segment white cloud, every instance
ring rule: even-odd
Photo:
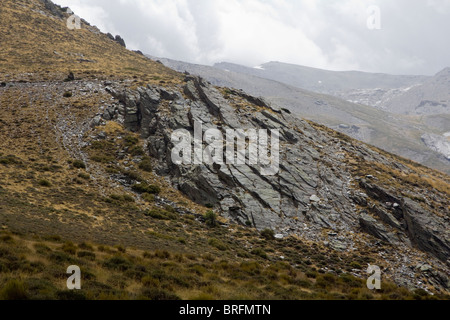
[[[78,14],[105,32],[122,35],[130,47],[153,55],[204,64],[226,61],[253,66],[269,61],[280,61],[336,70],[358,69],[369,71],[399,73],[434,73],[450,64],[450,47],[445,32],[450,29],[450,0],[301,0],[90,0],[55,0],[62,5],[69,6]],[[366,28],[367,14],[366,10],[372,4],[381,8],[382,30],[371,31]]]

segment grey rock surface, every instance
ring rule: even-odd
[[[382,186],[372,174],[364,178],[355,176],[343,160],[345,155],[355,159],[360,158],[408,172],[408,168],[355,141],[337,139],[326,132],[315,127],[309,122],[293,116],[289,111],[266,105],[263,100],[257,100],[239,91],[224,93],[199,77],[186,76],[184,87],[172,91],[158,87],[150,86],[133,91],[128,89],[112,89],[111,93],[122,103],[124,124],[132,131],[138,132],[148,141],[148,151],[156,160],[155,169],[158,174],[168,176],[172,184],[197,203],[214,207],[223,216],[237,223],[253,226],[260,230],[270,228],[277,234],[296,234],[315,241],[324,241],[318,236],[321,230],[332,230],[333,235],[364,232],[391,245],[407,250],[413,246],[445,263],[450,256],[448,221],[448,208],[442,207],[442,215],[438,215],[423,208],[417,201]],[[175,130],[184,129],[194,135],[194,121],[203,121],[203,133],[209,128],[217,128],[225,135],[226,129],[278,129],[280,133],[280,171],[274,176],[261,175],[261,165],[215,164],[173,164],[170,151],[175,147],[170,137]],[[358,241],[353,236],[337,239],[333,236],[328,243],[337,250],[350,250]],[[263,106],[261,110],[245,107],[246,103]],[[245,106],[240,108],[235,105],[238,101]]]
[[[185,71],[203,77],[215,85],[224,86],[244,90],[254,96],[262,96],[271,103],[279,105],[295,114],[322,124],[362,141],[366,142],[388,151],[450,174],[450,161],[440,151],[426,145],[420,137],[426,134],[438,132],[444,134],[450,126],[450,113],[445,109],[435,107],[427,109],[427,101],[419,108],[422,116],[419,122],[405,114],[416,114],[415,111],[405,111],[408,106],[420,105],[422,100],[417,101],[408,97],[410,93],[419,90],[415,95],[422,96],[422,92],[428,92],[426,100],[436,104],[437,99],[433,99],[433,85],[439,90],[439,96],[443,95],[443,100],[448,101],[445,71],[437,78],[422,76],[402,76],[356,72],[336,72],[274,62],[265,64],[258,68],[252,68],[226,63],[209,66],[196,65],[168,59],[158,58],[167,66],[181,72]]]

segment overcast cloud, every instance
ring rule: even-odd
[[[209,65],[224,61],[254,66],[271,61],[279,61],[333,70],[355,70],[401,74],[433,74],[450,65],[450,0],[54,0],[61,5],[70,7],[75,13],[98,27],[103,31],[122,35],[130,49],[138,49],[150,55]],[[368,30],[367,25],[367,7],[377,5],[381,11],[381,30]]]

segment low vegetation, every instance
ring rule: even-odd
[[[381,299],[411,299],[420,300],[449,298],[444,296],[430,296],[424,291],[408,291],[389,282],[384,282],[381,291],[371,291],[366,288],[365,281],[345,272],[337,273],[333,272],[319,273],[315,267],[309,266],[301,262],[301,266],[295,267],[288,261],[281,261],[262,253],[263,249],[253,249],[251,258],[238,258],[230,259],[227,252],[235,250],[218,238],[211,238],[208,242],[212,250],[201,254],[163,250],[145,251],[120,246],[112,247],[82,242],[78,244],[71,242],[61,242],[60,237],[27,237],[3,232],[0,244],[0,299],[11,300],[39,300],[43,299],[74,300],[97,299],[108,300],[125,299],[160,300],[198,299],[360,299],[364,300]],[[74,264],[80,266],[82,275],[81,290],[69,291],[66,287],[66,281],[69,276],[66,272],[67,267]],[[274,248],[281,249],[286,246],[307,249],[299,242],[292,239],[287,242],[277,244]]]

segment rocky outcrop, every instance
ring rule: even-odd
[[[446,221],[445,220],[439,219],[429,212],[425,210],[418,204],[410,199],[406,198],[403,203],[404,218],[406,223],[407,233],[411,241],[421,250],[431,253],[442,261],[447,261],[450,256],[450,238]]]
[[[413,245],[422,250],[430,253],[444,262],[448,260],[450,256],[450,235],[446,227],[447,220],[437,216],[436,214],[425,209],[418,203],[409,198],[396,196],[394,192],[381,187],[373,183],[369,183],[365,180],[361,180],[360,185],[372,199],[378,201],[379,205],[374,205],[369,209],[384,223],[397,231],[402,231],[402,233]],[[371,234],[380,239],[393,243],[392,237],[388,235],[386,229],[374,219],[368,216],[360,218],[361,227]]]
[[[240,91],[228,90],[224,93],[198,77],[187,76],[183,87],[171,89],[153,86],[143,87],[136,90],[109,88],[110,92],[122,102],[121,115],[126,128],[139,133],[148,141],[148,151],[156,160],[155,169],[158,174],[170,177],[171,183],[193,200],[204,205],[212,206],[224,216],[240,224],[253,226],[259,229],[271,228],[279,235],[297,234],[315,241],[320,240],[320,230],[325,229],[341,234],[363,231],[387,243],[399,246],[413,246],[444,261],[450,257],[448,232],[445,219],[420,207],[417,203],[368,180],[355,177],[343,160],[345,154],[401,169],[402,165],[384,157],[371,149],[344,139],[338,139],[315,127],[308,122],[292,116],[288,111],[271,106],[262,99],[251,97]],[[194,135],[195,123],[202,122],[202,133],[209,129],[216,128],[225,136],[227,129],[256,129],[279,130],[280,158],[279,171],[274,176],[261,174],[261,164],[201,164],[191,165],[175,164],[170,156],[173,148],[172,133],[180,128]],[[340,237],[338,248],[351,248],[354,244],[353,237]],[[357,189],[352,184],[358,180]]]
[[[118,43],[123,47],[127,47],[126,46],[124,39],[119,35],[116,35],[115,40]]]
[[[46,9],[53,15],[59,18],[63,18],[64,16],[61,7],[57,5],[55,5],[52,1],[48,0],[41,0],[43,3]]]

